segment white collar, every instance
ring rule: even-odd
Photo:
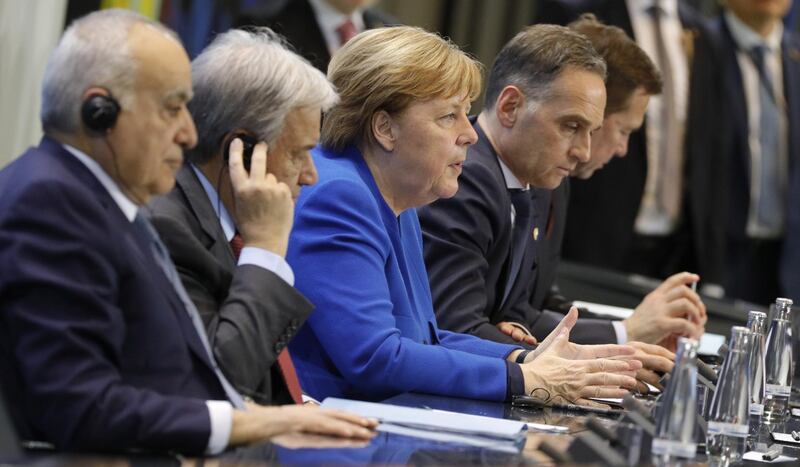
[[[771,52],[779,51],[783,32],[783,25],[780,21],[767,38],[764,38],[754,31],[729,10],[725,12],[725,18],[732,36],[734,40],[742,51],[748,52],[757,46],[764,46]]]
[[[218,218],[224,233],[228,242],[232,240],[235,234],[235,223],[224,205],[220,199],[216,189],[201,170],[193,164],[190,164],[204,189],[211,204]]]
[[[509,189],[517,189],[528,190],[530,187],[530,185],[523,185],[521,181],[516,177],[508,166],[504,162],[498,155],[497,159],[500,165],[502,173],[506,182],[506,187]]]
[[[65,149],[79,160],[95,177],[104,187],[129,221],[133,222],[138,212],[138,206],[123,193],[119,186],[105,171],[99,164],[99,163],[86,154],[76,148],[66,144],[61,144]]]

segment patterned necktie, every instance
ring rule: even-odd
[[[759,224],[772,230],[779,230],[783,228],[783,220],[784,206],[779,179],[779,109],[777,105],[771,75],[765,64],[766,46],[760,45],[753,48],[751,52],[751,57],[759,75],[759,101],[760,107],[759,130],[759,144],[761,149],[758,200],[756,211]]]
[[[204,326],[197,310],[184,288],[174,264],[171,259],[166,248],[160,239],[155,229],[140,212],[135,218],[133,225],[142,236],[150,245],[154,259],[168,279],[184,305],[187,313],[203,345],[214,371],[230,402],[238,409],[245,409],[244,399],[233,387],[218,367],[210,347]]]
[[[530,190],[514,189],[508,189],[514,210],[514,219],[512,231],[512,241],[510,254],[511,264],[504,292],[502,303],[504,304],[509,295],[518,275],[525,252],[525,248],[528,242],[528,236],[531,230],[531,212],[532,202]]]
[[[284,348],[278,355],[277,363],[292,399],[297,404],[302,404],[302,392],[298,377],[294,366],[288,351],[288,348]],[[244,246],[243,240],[238,230],[230,241],[230,245],[235,258],[238,261],[241,251]]]
[[[348,19],[336,28],[340,43],[339,44],[340,48],[342,46],[351,39],[358,34],[355,24],[349,19]]]

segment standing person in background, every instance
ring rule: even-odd
[[[714,184],[719,204],[715,208],[723,213],[721,242],[725,248],[725,288],[731,295],[765,305],[781,294],[800,300],[800,207],[800,83],[800,40],[796,33],[784,28],[782,20],[791,4],[790,0],[728,0],[726,10],[713,24],[718,59],[707,72],[707,86],[721,88],[721,93],[710,94],[706,102],[715,114],[726,116],[718,120],[725,144],[716,150],[721,153]]]
[[[324,73],[333,54],[355,35],[365,30],[397,24],[396,20],[377,9],[372,7],[374,0],[288,0],[278,12],[263,16],[244,13],[235,23],[240,26],[267,26],[286,37],[299,53]]]

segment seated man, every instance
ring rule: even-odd
[[[537,258],[546,258],[549,253],[540,250],[538,242],[549,233],[547,223],[550,193],[580,164],[588,164],[595,141],[591,134],[603,130],[590,124],[595,113],[604,118],[605,106],[584,108],[571,103],[570,95],[560,92],[560,84],[585,80],[576,63],[568,63],[559,74],[551,72],[548,62],[571,51],[543,47],[543,29],[528,28],[510,41],[498,55],[488,78],[485,107],[474,124],[479,136],[478,144],[470,148],[460,180],[462,186],[453,198],[440,200],[419,210],[420,220],[423,229],[425,257],[437,316],[442,326],[453,331],[465,332],[501,342],[514,342],[513,338],[497,329],[496,324],[506,321],[516,321],[540,340],[552,330],[563,315],[531,308],[530,295],[536,280]],[[680,278],[679,300],[674,302],[671,294],[661,295],[629,319],[619,323],[603,320],[580,319],[572,331],[571,338],[582,343],[599,343],[639,341],[655,344],[675,332],[698,337],[702,332],[703,306],[696,294],[682,285],[698,278],[688,274]],[[645,54],[619,30],[598,25],[605,33],[603,40],[612,44],[598,49],[607,59],[609,51],[629,60],[645,61],[658,81],[657,73]],[[672,355],[647,345],[635,343],[645,364],[650,360],[644,354]],[[611,109],[619,110],[621,97],[619,89],[611,88]],[[608,70],[610,80],[617,79],[619,59]],[[666,369],[668,362],[657,358],[656,369]],[[695,320],[673,320],[673,314],[687,315]],[[632,83],[631,92],[640,86]],[[659,91],[649,88],[645,94]],[[649,374],[648,381],[658,380]]]
[[[187,55],[171,31],[132,12],[105,9],[75,22],[66,32],[49,60],[44,78],[41,117],[45,135],[38,147],[32,148],[0,172],[0,301],[3,305],[0,327],[0,379],[23,438],[52,442],[57,449],[118,452],[132,448],[193,454],[221,452],[225,447],[269,439],[282,433],[301,431],[367,438],[374,423],[359,417],[307,407],[264,407],[245,403],[218,369],[202,328],[202,323],[155,231],[138,211],[153,195],[169,192],[182,161],[182,150],[195,146],[196,131],[185,104],[192,96],[190,64]],[[263,153],[255,154],[254,165],[264,167]],[[242,167],[237,152],[232,165]]]
[[[168,248],[188,292],[205,323],[212,348],[224,374],[241,393],[263,404],[300,402],[299,385],[285,346],[314,307],[293,287],[293,272],[284,259],[294,212],[294,201],[302,185],[313,184],[318,176],[308,151],[318,143],[321,113],[334,103],[338,97],[324,75],[285,47],[281,39],[266,27],[250,32],[235,29],[220,35],[192,63],[194,97],[188,105],[198,127],[198,145],[185,153],[189,163],[178,171],[175,189],[150,203],[151,220]],[[228,170],[228,152],[241,152],[241,140],[269,142],[267,168],[253,164],[251,178],[236,178],[237,170]],[[253,150],[263,154],[267,146],[260,144]]]
[[[579,163],[570,175],[579,179],[586,180],[616,157],[626,157],[630,135],[641,128],[650,97],[661,92],[661,79],[654,65],[641,49],[618,28],[601,24],[589,13],[568,26],[587,36],[606,61],[609,72],[606,85],[608,97],[603,125],[592,137],[591,160]],[[567,312],[572,303],[560,293],[555,280],[563,240],[570,189],[568,178],[559,187],[551,192],[537,190],[540,202],[543,237],[537,244],[537,275],[531,298],[532,309]],[[626,321],[623,328],[618,328],[623,336],[631,329],[638,334],[638,340],[649,342],[662,337],[660,343],[671,348],[672,336],[686,331],[688,323],[683,319],[686,315],[685,307],[681,303],[683,299],[696,301],[696,295],[683,286],[700,277],[680,272],[666,280],[638,305],[633,316]],[[672,331],[669,337],[663,338],[663,326],[651,326],[655,314],[660,314],[662,319],[671,317],[667,323]],[[520,339],[519,327],[512,328],[503,325],[499,326]],[[705,322],[705,314],[702,308],[701,324]],[[641,333],[647,331],[659,334],[652,336]],[[650,310],[660,310],[667,313],[654,313]]]

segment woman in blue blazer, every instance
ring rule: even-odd
[[[636,382],[631,376],[639,364],[618,357],[634,353],[628,346],[575,346],[567,343],[568,331],[559,329],[534,352],[439,329],[434,316],[429,285],[422,254],[422,238],[415,208],[455,193],[467,147],[477,140],[466,113],[480,89],[481,73],[478,64],[452,44],[431,33],[407,26],[368,31],[357,36],[334,56],[327,75],[339,91],[341,100],[325,117],[320,147],[312,151],[320,182],[301,193],[287,257],[295,272],[297,286],[317,307],[290,345],[304,391],[319,399],[331,396],[377,400],[408,391],[500,401],[514,394],[544,389],[549,398],[559,392],[573,400],[595,394],[619,397]],[[574,311],[564,326],[574,322]],[[616,356],[615,360],[594,358]],[[587,359],[568,361],[564,357]]]

